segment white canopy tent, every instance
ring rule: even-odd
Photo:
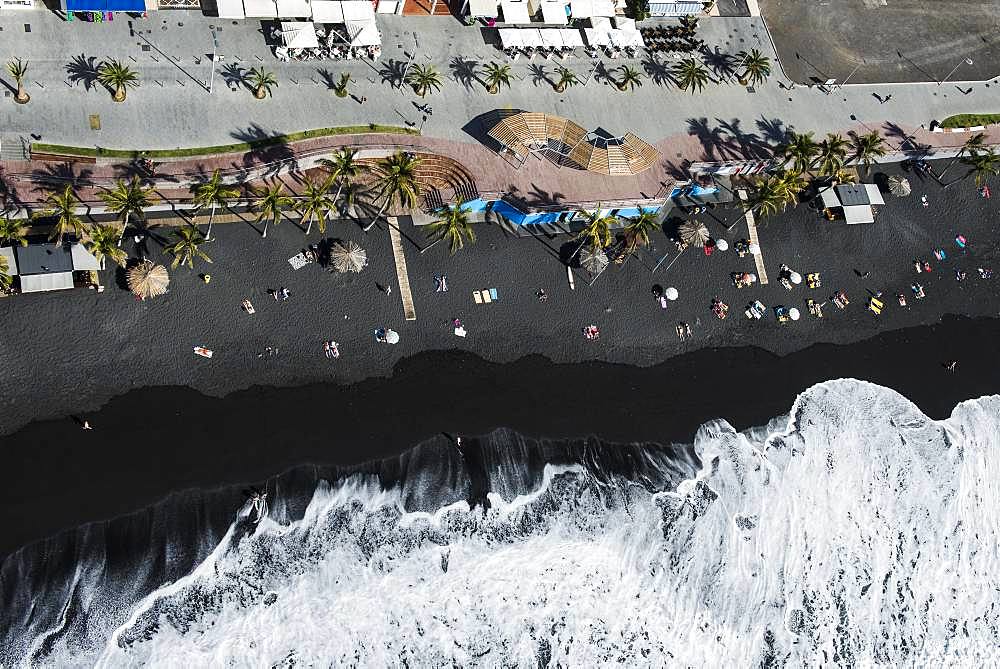
[[[641,47],[645,45],[643,39],[638,31],[616,30],[611,30],[608,34],[612,45],[618,48],[631,47]]]
[[[590,19],[591,26],[596,30],[607,33],[613,29],[610,19],[602,15],[596,15]]]
[[[636,24],[634,19],[627,18],[621,17],[615,17],[613,20],[615,27],[621,30],[627,30],[636,31]]]
[[[81,244],[78,243],[71,246],[71,256],[74,271],[99,271],[101,267],[100,263],[94,255]]]
[[[544,0],[541,5],[544,23],[556,25],[567,25],[568,19],[565,8],[565,3],[558,0]]]
[[[285,46],[298,49],[305,48],[319,48],[319,44],[315,28],[315,24],[311,22],[281,22],[281,33]]]
[[[499,14],[498,8],[499,4],[497,0],[470,0],[469,6],[470,12],[470,16],[474,18],[496,18]]]
[[[312,18],[315,23],[344,23],[342,5],[341,1],[329,0],[313,0],[312,5]]]
[[[312,10],[308,0],[276,0],[278,17],[285,18],[308,18],[312,16]]]
[[[217,9],[219,18],[230,19],[245,19],[244,5],[242,0],[217,0]]]
[[[501,0],[501,6],[503,14],[504,23],[511,24],[529,24],[531,21],[527,6],[527,2],[511,0]]]
[[[553,49],[560,49],[563,47],[563,43],[559,29],[550,29],[538,29],[542,47]]]
[[[504,48],[520,48],[525,46],[522,33],[522,30],[511,28],[503,28],[498,31],[500,36],[501,42]]]
[[[20,277],[21,293],[41,292],[53,290],[71,289],[74,288],[73,276],[72,272],[64,272],[60,273],[39,274],[23,276]]]
[[[349,21],[357,21],[374,20],[375,16],[375,12],[372,3],[367,0],[346,0],[341,3],[343,16],[345,23]]]
[[[561,37],[565,46],[573,48],[584,47],[584,42],[581,31],[577,29],[561,29],[560,31]]]
[[[606,46],[610,45],[610,37],[607,31],[599,30],[595,28],[585,28],[584,33],[587,44],[591,46]]]
[[[574,19],[583,19],[593,17],[593,0],[571,0],[570,4],[571,14]]]
[[[346,21],[346,26],[350,39],[351,46],[374,46],[381,45],[381,36],[379,32],[374,18],[366,20],[350,20]]]
[[[246,18],[278,18],[277,6],[273,0],[243,0],[243,4]]]

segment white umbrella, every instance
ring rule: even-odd
[[[669,287],[665,290],[664,294],[667,299],[672,301],[677,300],[679,295],[678,290],[674,287]]]
[[[388,329],[385,334],[386,342],[390,344],[397,344],[400,338],[398,333],[392,329]]]
[[[165,267],[147,260],[128,270],[127,279],[129,287],[136,296],[143,300],[165,294],[169,283],[169,277]]]
[[[599,274],[608,266],[609,262],[608,258],[605,252],[598,247],[588,246],[583,249],[581,256],[581,266],[585,268],[590,274]]]
[[[728,242],[724,239],[716,239],[716,246],[717,250],[722,251],[727,251],[729,247]]]
[[[367,259],[365,250],[353,241],[349,241],[345,244],[335,243],[330,251],[330,260],[333,267],[339,272],[361,272],[363,268],[367,266]]]
[[[757,275],[753,273],[748,273],[748,275],[750,283],[755,283],[759,280],[758,279]]]
[[[789,273],[789,280],[794,284],[800,284],[802,281],[802,276],[798,273],[793,271]]]
[[[902,177],[894,176],[889,178],[889,187],[891,192],[898,197],[903,197],[908,196],[911,192],[911,186],[907,178]]]
[[[793,321],[797,321],[800,317],[800,313],[798,309],[793,307],[789,309],[788,314]]]
[[[749,252],[754,255],[759,255],[761,252],[759,245],[755,243],[751,243],[748,247]]]

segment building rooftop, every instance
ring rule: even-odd
[[[16,248],[18,272],[22,275],[41,274],[67,272],[72,272],[74,268],[71,244],[66,242],[60,245],[50,242],[46,242]]]

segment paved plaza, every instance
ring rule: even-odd
[[[835,1],[759,0],[760,8],[775,40],[786,75],[801,83],[834,79],[858,83],[963,81],[986,80],[1000,75],[1000,0],[839,0]]]
[[[912,129],[953,113],[1000,108],[1000,89],[984,83],[962,86],[968,93],[930,83],[892,87],[892,99],[883,105],[871,93],[886,94],[886,86],[850,86],[831,94],[804,86],[791,87],[779,71],[752,92],[734,83],[714,84],[694,96],[675,87],[667,75],[674,58],[644,56],[633,64],[648,72],[642,88],[622,94],[603,75],[626,62],[572,58],[564,62],[586,83],[556,95],[550,84],[557,63],[537,58],[529,64],[523,57],[513,67],[516,78],[511,89],[489,96],[475,77],[484,63],[505,59],[491,42],[496,31],[461,25],[452,18],[378,16],[385,49],[379,63],[322,61],[279,63],[269,51],[257,21],[222,21],[192,12],[161,12],[145,20],[121,18],[105,24],[67,23],[52,13],[31,13],[31,33],[24,33],[24,16],[0,16],[3,37],[0,58],[18,56],[30,62],[28,88],[33,97],[29,105],[0,104],[0,122],[6,137],[35,135],[45,142],[116,148],[166,148],[217,144],[303,129],[369,122],[421,126],[425,135],[449,140],[479,143],[469,131],[469,123],[486,112],[506,108],[556,113],[589,128],[601,127],[616,135],[630,130],[651,143],[686,141],[693,127],[707,126],[712,133],[726,127],[842,131],[864,124],[877,127],[889,120]],[[712,51],[732,55],[755,47],[773,56],[761,18],[704,18],[698,33]],[[93,67],[108,56],[132,63],[142,77],[142,86],[129,92],[127,103],[115,105],[106,91],[92,84]],[[445,77],[443,89],[421,101],[408,86],[392,86],[410,58],[435,65]],[[276,72],[279,82],[272,98],[256,101],[246,89],[230,90],[226,82],[234,68],[245,69],[260,65]],[[363,107],[355,98],[336,99],[327,83],[347,71],[354,79],[352,94],[368,98]],[[218,35],[220,56],[212,94],[204,87],[211,79],[209,54],[213,26]],[[433,108],[425,121],[416,106],[423,102]],[[664,156],[672,160],[684,157],[684,146]],[[100,130],[92,130],[91,116],[99,116]]]

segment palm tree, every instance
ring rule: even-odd
[[[554,90],[559,93],[564,92],[567,88],[578,84],[579,82],[574,72],[563,66],[557,66],[557,72],[559,77],[554,84]]]
[[[383,202],[376,216],[363,230],[368,231],[383,214],[393,200],[398,198],[400,205],[405,208],[412,207],[421,191],[420,184],[416,177],[416,170],[420,162],[420,158],[408,153],[398,152],[376,163],[374,170],[378,183],[378,194],[383,198]]]
[[[938,177],[942,179],[946,172],[960,159],[966,154],[980,150],[984,146],[985,138],[985,134],[980,132],[968,138],[960,148],[957,154],[952,159]]]
[[[863,164],[866,170],[870,169],[871,165],[877,162],[877,158],[884,156],[886,152],[884,140],[877,131],[872,131],[864,135],[859,135],[855,133],[851,134],[851,147],[857,162]]]
[[[448,240],[451,255],[464,247],[465,239],[468,239],[469,243],[474,243],[476,239],[475,233],[469,220],[467,211],[463,209],[461,199],[456,204],[445,207],[442,211],[439,219],[428,225],[428,237],[436,237],[435,243],[442,240]]]
[[[624,232],[627,244],[630,251],[634,251],[639,248],[648,245],[650,241],[650,233],[660,228],[660,225],[654,212],[644,210],[636,217],[628,219],[624,228]]]
[[[350,216],[358,200],[370,194],[370,189],[365,185],[355,182],[348,182],[342,185],[342,197],[335,200],[335,204],[342,215]]]
[[[775,186],[777,190],[783,197],[786,203],[794,205],[798,203],[798,196],[807,186],[805,179],[797,172],[793,170],[785,170],[775,177]]]
[[[673,66],[672,71],[678,86],[683,90],[688,90],[693,94],[704,89],[710,78],[709,73],[704,64],[692,58],[688,58],[677,63]]]
[[[351,77],[349,73],[342,73],[339,83],[333,85],[333,89],[335,94],[339,97],[346,98],[348,94],[348,89],[347,84],[351,81]]]
[[[819,145],[818,163],[819,173],[825,176],[832,176],[843,168],[848,152],[849,143],[843,136],[833,133],[828,133],[826,137]]]
[[[407,82],[413,86],[415,92],[422,98],[428,93],[434,90],[440,90],[442,81],[439,74],[433,66],[419,64],[414,66],[412,70],[407,77]]]
[[[326,216],[335,205],[335,200],[330,198],[329,192],[333,182],[332,175],[318,184],[311,179],[307,179],[299,203],[299,210],[303,219],[309,220],[305,235],[310,235],[313,220],[317,220],[320,233],[326,233]]]
[[[328,170],[330,178],[338,182],[338,189],[333,199],[334,205],[338,201],[345,185],[358,176],[367,169],[366,164],[357,161],[357,151],[352,149],[344,148],[333,155],[332,159],[321,159],[320,164]]]
[[[49,207],[33,214],[33,218],[56,218],[49,240],[55,240],[57,245],[61,245],[65,234],[74,234],[78,239],[84,236],[88,227],[75,213],[77,201],[71,185],[66,185],[63,191],[49,194],[46,199]]]
[[[814,140],[814,132],[798,133],[790,130],[785,144],[780,149],[786,163],[791,161],[794,170],[801,174],[810,170],[820,152],[820,148]]]
[[[293,200],[288,196],[282,183],[278,183],[273,186],[261,188],[254,191],[259,200],[253,206],[257,213],[256,218],[257,223],[264,222],[264,226],[261,237],[266,238],[269,224],[272,220],[275,225],[280,223],[284,209],[294,205]]]
[[[969,174],[975,175],[975,183],[977,187],[981,187],[990,176],[995,176],[998,172],[998,162],[1000,162],[1000,157],[991,148],[982,153],[974,150],[968,156],[962,158],[961,162],[970,168]]]
[[[273,72],[266,71],[263,67],[251,69],[248,74],[250,85],[254,92],[254,97],[258,99],[263,99],[272,94],[272,87],[277,86],[278,82]]]
[[[9,293],[13,284],[13,279],[9,272],[11,271],[6,257],[0,255],[0,293]]]
[[[756,209],[761,219],[784,210],[787,202],[787,190],[776,178],[768,176],[760,179],[756,182],[756,188],[751,203],[751,208]]]
[[[29,65],[18,57],[7,62],[6,67],[16,84],[17,90],[15,97],[15,101],[19,104],[25,104],[30,101],[30,96],[26,91],[23,84]]]
[[[132,214],[141,219],[145,217],[145,211],[152,203],[150,196],[152,188],[143,188],[138,177],[133,177],[129,184],[117,179],[114,189],[99,193],[99,197],[104,201],[110,211],[123,218],[123,226],[117,244],[120,248]]]
[[[211,241],[211,231],[217,206],[228,207],[229,202],[240,195],[239,189],[232,187],[228,187],[223,183],[220,171],[216,169],[209,180],[192,187],[194,198],[195,212],[205,206],[211,206],[210,216],[206,236],[206,241]]]
[[[13,219],[6,217],[0,218],[0,243],[11,246],[18,244],[23,247],[28,245],[27,234],[29,227],[20,219]]]
[[[616,84],[619,90],[624,92],[629,85],[632,90],[642,86],[642,74],[635,68],[624,64],[621,68],[621,78]]]
[[[511,86],[511,68],[509,64],[498,64],[494,62],[490,62],[484,67],[486,88],[489,94],[498,94],[501,85],[506,85],[509,89]]]
[[[737,55],[742,61],[744,68],[744,73],[739,78],[741,84],[745,85],[748,83],[755,85],[764,83],[771,73],[771,62],[769,57],[763,55],[756,49],[752,49],[748,52],[744,50]]]
[[[175,241],[164,248],[164,253],[170,253],[175,257],[170,267],[175,268],[184,263],[190,268],[194,268],[194,259],[197,257],[211,264],[211,259],[205,252],[200,249],[201,245],[208,241],[195,226],[184,226],[172,231]]]
[[[578,234],[576,238],[584,240],[584,242],[595,248],[605,249],[612,243],[613,237],[610,226],[615,221],[615,217],[611,216],[603,215],[599,205],[598,208],[592,212],[583,211],[579,212],[587,219],[584,227]],[[577,251],[578,253],[583,244]]]
[[[98,224],[91,227],[84,239],[84,246],[101,262],[101,270],[105,269],[106,259],[109,258],[122,267],[127,259],[127,254],[120,246],[118,231],[115,226]]]
[[[101,63],[97,70],[97,80],[113,92],[113,101],[118,102],[125,102],[127,87],[139,87],[139,75],[129,67],[114,59],[110,59]]]

